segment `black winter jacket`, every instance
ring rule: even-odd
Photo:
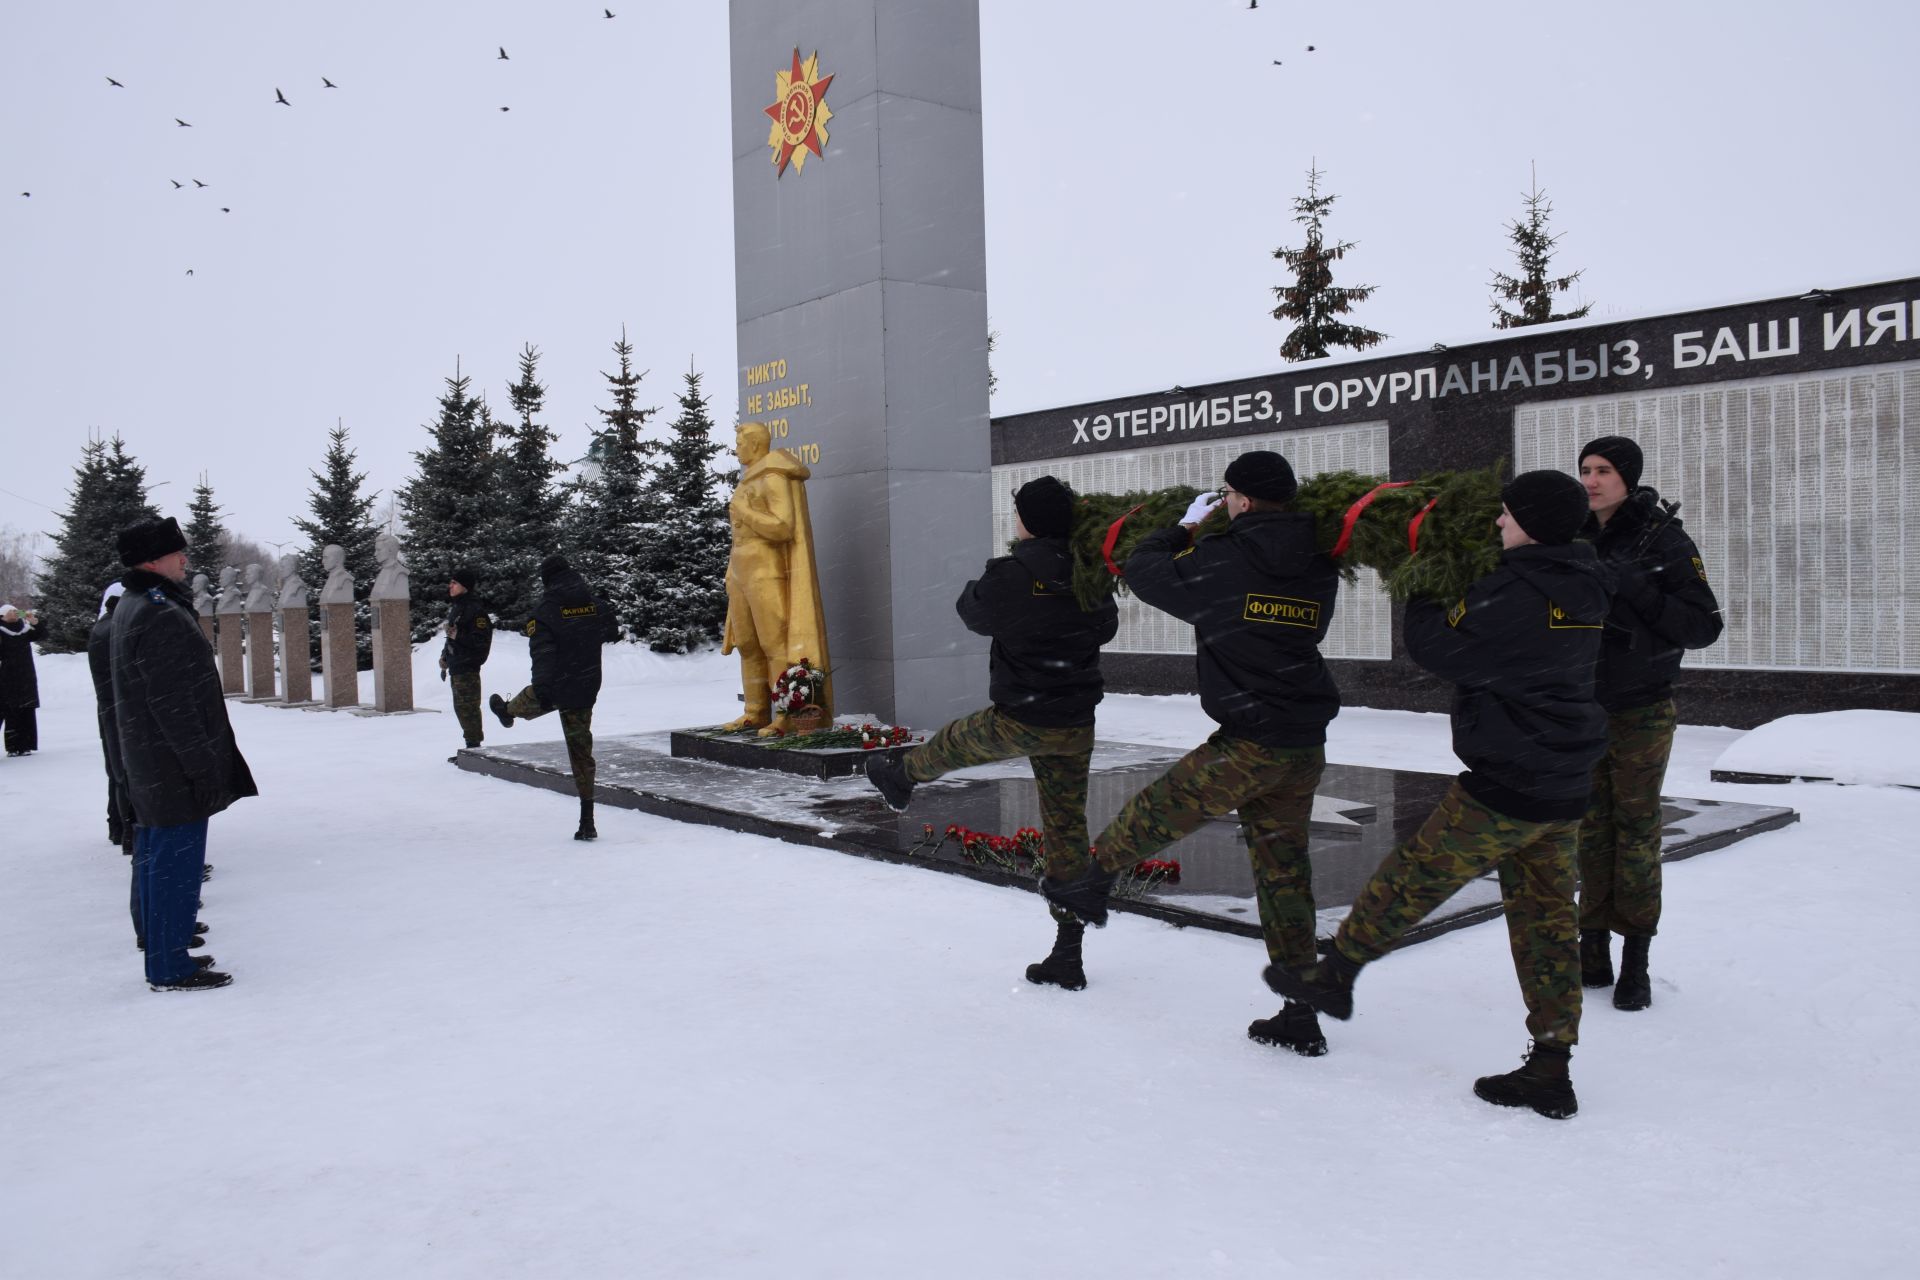
[[[580,709],[593,707],[602,681],[601,646],[618,638],[617,624],[611,614],[596,602],[589,587],[577,573],[570,573],[548,586],[525,631],[529,635],[533,687],[543,706],[556,709]]]
[[[1603,573],[1615,593],[1599,660],[1597,697],[1606,711],[1617,712],[1646,706],[1668,699],[1685,650],[1704,648],[1720,637],[1724,624],[1697,548],[1678,520],[1659,513],[1657,492],[1642,486],[1618,509],[1604,527],[1591,517],[1581,536],[1594,544]],[[1641,545],[1648,528],[1656,519],[1664,523]]]
[[[137,821],[143,826],[168,827],[201,821],[221,811],[239,798],[258,795],[256,784],[232,734],[213,653],[200,628],[187,587],[145,570],[132,569],[122,578],[127,590],[112,614],[110,657],[113,702],[122,764]]]
[[[1326,725],[1339,713],[1339,692],[1317,648],[1333,618],[1338,576],[1333,561],[1316,549],[1314,517],[1295,512],[1249,512],[1232,521],[1227,531],[1194,542],[1188,529],[1178,525],[1149,534],[1139,542],[1123,568],[1127,585],[1141,600],[1194,625],[1201,707],[1230,734],[1267,746],[1310,746],[1324,744]]]
[[[1074,727],[1094,724],[1094,709],[1104,694],[1098,652],[1117,632],[1117,604],[1109,597],[1092,610],[1082,611],[1072,591],[1072,560],[1065,538],[1031,538],[1018,543],[1010,555],[989,560],[979,578],[968,583],[955,604],[959,616],[969,630],[991,638],[989,695],[995,707],[1018,721],[1038,727]]]
[[[90,630],[87,651],[90,672],[96,695],[97,721],[104,752],[106,769],[111,781],[121,788],[125,786],[124,768],[121,760],[111,672],[111,631],[113,623],[113,610],[101,615]]]
[[[12,625],[0,623],[0,707],[23,710],[38,707],[37,675],[32,644],[46,637],[46,627],[43,622],[28,627],[24,617],[18,617]]]
[[[447,637],[443,646],[442,659],[449,674],[477,674],[489,656],[493,632],[492,623],[483,601],[470,591],[452,600],[444,630]]]
[[[1428,601],[1408,605],[1403,624],[1408,655],[1414,662],[1457,686],[1451,716],[1454,752],[1469,769],[1460,779],[1473,798],[1514,819],[1536,822],[1580,817],[1586,808],[1593,769],[1606,747],[1606,716],[1594,698],[1594,667],[1609,599],[1591,547],[1580,543],[1564,546],[1530,545],[1504,551],[1495,570],[1475,582],[1452,610]]]

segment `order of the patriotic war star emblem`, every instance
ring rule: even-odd
[[[776,101],[763,110],[773,122],[768,138],[778,175],[783,175],[790,160],[796,171],[803,171],[806,154],[823,155],[822,148],[828,140],[826,124],[833,114],[823,99],[834,76],[818,77],[819,53],[803,61],[796,48],[793,52],[791,69],[776,72]]]

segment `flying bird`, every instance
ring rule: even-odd
[[[502,112],[507,112],[511,109],[507,106],[503,106],[498,109]]]
[[[275,102],[281,105],[292,105],[284,96],[283,92],[277,87],[275,91],[276,95]]]
[[[194,177],[192,180],[196,188],[205,188],[210,185]]]
[[[118,87],[125,87],[122,83],[116,80],[112,76],[107,76],[106,79],[111,86]]]
[[[322,79],[324,88],[337,88],[337,86],[327,78],[323,76]]]
[[[22,197],[26,197],[30,198],[32,192],[24,192],[20,193]]]
[[[194,270],[190,268],[186,270],[185,275],[189,277],[194,275]]]
[[[175,189],[181,189],[185,186],[176,180],[169,179]]]
[[[1272,61],[1272,64],[1276,66],[1284,65],[1282,61],[1277,59]]]
[[[1312,52],[1316,50],[1316,46],[1312,45],[1306,46],[1306,52]]]
[[[609,9],[604,9],[603,11],[605,19],[612,19],[617,16]]]
[[[498,48],[498,55],[497,60],[510,60],[508,55],[503,46]]]
[[[220,212],[226,213],[230,213],[231,211],[230,207],[222,207]]]
[[[176,125],[180,127],[192,127],[189,123],[178,118],[174,118]]]

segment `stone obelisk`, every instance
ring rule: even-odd
[[[239,570],[231,565],[222,569],[220,577],[221,592],[216,605],[218,667],[221,675],[222,691],[226,696],[243,696],[246,691],[244,659],[245,596],[238,583]]]
[[[370,595],[373,614],[375,710],[389,713],[413,710],[411,673],[412,649],[410,630],[410,582],[398,539],[388,532],[376,537],[375,549],[380,568]]]
[[[247,657],[247,693],[251,700],[271,700],[275,694],[274,596],[265,584],[261,564],[249,564],[244,572]]]
[[[354,610],[354,582],[345,567],[345,551],[338,544],[331,544],[323,549],[323,564],[329,573],[321,592],[323,704],[330,708],[359,706]]]
[[[280,633],[281,700],[287,704],[302,704],[312,701],[308,588],[298,573],[298,557],[288,553],[280,558],[282,585],[277,603]]]

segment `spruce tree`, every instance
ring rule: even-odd
[[[1295,277],[1292,284],[1273,288],[1279,303],[1270,314],[1293,325],[1279,351],[1283,359],[1293,362],[1325,358],[1333,347],[1348,347],[1358,352],[1379,344],[1387,335],[1338,319],[1374,293],[1376,285],[1334,286],[1331,267],[1355,247],[1353,242],[1326,243],[1323,222],[1337,197],[1317,190],[1321,172],[1315,167],[1309,167],[1307,196],[1294,198],[1295,220],[1307,229],[1303,247],[1274,249],[1273,257],[1282,260]]]
[[[37,577],[36,596],[41,621],[49,628],[41,647],[48,652],[83,652],[105,588],[125,573],[117,552],[118,532],[132,523],[159,514],[148,500],[144,469],[127,453],[122,438],[117,434],[108,441],[92,439],[83,449],[60,532],[51,534],[56,549]]]
[[[658,409],[638,407],[638,388],[646,373],[633,371],[632,349],[624,330],[614,346],[620,372],[603,374],[612,389],[613,407],[599,409],[604,424],[596,433],[588,454],[592,463],[571,487],[563,550],[615,616],[625,639],[644,639],[650,627],[657,591],[649,565],[649,547],[659,532],[650,491],[654,459],[661,445],[641,436],[642,427]]]
[[[725,575],[731,540],[725,501],[716,493],[718,479],[711,466],[724,447],[712,438],[713,424],[701,386],[701,375],[691,369],[683,376],[684,388],[677,397],[681,412],[672,425],[654,487],[663,521],[671,524],[672,536],[653,539],[657,562],[650,567],[657,595],[646,640],[654,651],[682,653],[719,639],[726,612]]]
[[[495,522],[499,530],[489,541],[497,548],[495,562],[478,568],[487,602],[504,626],[518,627],[530,616],[539,598],[538,564],[557,549],[566,498],[553,482],[563,465],[552,458],[550,448],[558,436],[538,420],[544,404],[545,389],[536,376],[540,352],[529,342],[519,356],[519,379],[508,386],[509,401],[518,421],[499,424],[500,443],[495,452]]]
[[[1567,291],[1583,276],[1583,270],[1556,277],[1549,274],[1553,250],[1560,237],[1547,231],[1552,205],[1534,179],[1531,193],[1523,197],[1526,211],[1524,219],[1507,224],[1520,275],[1496,272],[1491,283],[1495,296],[1490,305],[1500,330],[1586,317],[1592,309],[1590,301],[1562,314],[1553,312],[1553,295]],[[1503,303],[1515,306],[1510,312]]]
[[[379,531],[369,518],[378,493],[363,495],[360,488],[367,474],[352,470],[357,454],[347,447],[348,431],[338,424],[329,434],[330,444],[322,470],[309,472],[314,484],[309,493],[310,519],[292,521],[297,529],[308,537],[308,545],[298,552],[298,571],[316,600],[328,577],[322,560],[325,546],[337,543],[345,552],[345,564],[355,581],[356,648],[359,670],[371,669],[371,610],[366,602],[378,569],[373,545]],[[320,609],[311,610],[310,655],[313,666],[320,664]]]
[[[447,582],[454,569],[466,563],[484,571],[490,556],[484,541],[492,527],[494,465],[491,416],[481,401],[469,395],[470,379],[457,371],[446,380],[437,420],[426,427],[431,437],[430,446],[414,453],[419,471],[396,495],[405,530],[403,541],[411,584],[413,641],[425,640],[437,630],[445,612]]]
[[[184,531],[188,541],[189,565],[189,582],[192,575],[204,573],[216,583],[221,569],[227,562],[229,535],[219,519],[221,509],[216,502],[207,476],[203,473],[195,487],[193,499],[188,508],[190,519]]]

